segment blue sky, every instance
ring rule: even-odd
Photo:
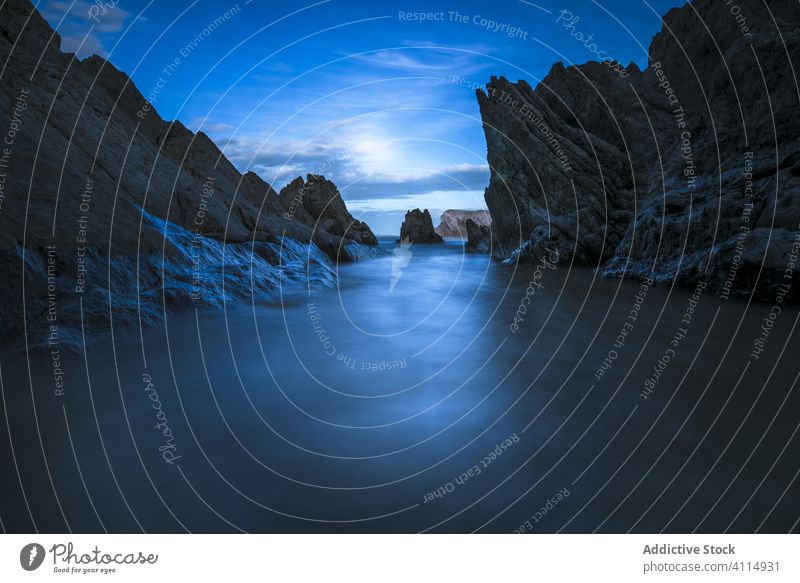
[[[577,18],[573,30],[592,37],[599,50],[623,63],[646,64],[646,47],[660,27],[660,15],[683,2],[664,0],[525,2],[518,0],[427,2],[286,1],[248,0],[153,1],[145,0],[39,0],[37,7],[62,36],[62,47],[83,57],[97,53],[131,76],[145,97],[153,93],[154,106],[165,119],[180,119],[186,126],[209,134],[241,171],[253,170],[279,189],[298,175],[321,172],[337,183],[353,215],[367,221],[378,234],[396,234],[407,208],[430,207],[435,219],[444,208],[484,209],[483,190],[489,179],[484,138],[474,89],[494,75],[527,80],[534,87],[556,62],[579,64],[597,57],[564,27],[565,9]]]

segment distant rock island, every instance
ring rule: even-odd
[[[647,69],[641,70],[634,62],[624,68],[612,61],[569,66],[557,63],[535,89],[526,82],[495,78],[477,94],[487,143],[491,180],[484,197],[491,213],[494,253],[498,258],[532,261],[556,249],[561,262],[599,267],[604,276],[649,279],[694,287],[702,282],[722,298],[737,297],[796,302],[800,297],[800,271],[796,265],[800,239],[800,126],[796,64],[800,62],[800,6],[795,0],[739,0],[736,6],[714,0],[697,0],[671,10],[663,18],[663,28],[650,43]]]
[[[126,75],[98,55],[82,60],[60,50],[61,39],[28,0],[8,0],[0,5],[0,58],[5,65],[0,102],[12,123],[2,160],[0,255],[0,332],[5,336],[20,332],[25,312],[29,328],[45,327],[56,343],[65,342],[81,317],[89,328],[93,321],[147,321],[163,314],[162,297],[167,304],[218,305],[267,293],[292,280],[330,282],[334,272],[330,262],[355,260],[378,253],[377,240],[367,225],[351,217],[335,185],[320,175],[296,179],[278,193],[253,172],[240,173],[205,133],[193,133],[177,121],[164,121]]]
[[[405,218],[401,226],[400,238],[398,242],[406,243],[429,244],[434,244],[443,243],[442,237],[436,233],[430,213],[426,208],[423,212],[419,208],[406,212]]]
[[[443,237],[467,239],[467,231],[466,224],[467,220],[471,220],[477,225],[484,225],[488,227],[491,223],[491,216],[488,210],[462,210],[450,209],[444,211],[441,216],[439,225],[436,228],[436,233]]]

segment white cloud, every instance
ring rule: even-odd
[[[413,208],[428,209],[435,215],[446,209],[476,210],[485,209],[486,207],[482,191],[434,191],[429,193],[399,196],[390,198],[378,198],[347,200],[347,208],[355,215],[362,213],[388,212],[392,211],[403,212]]]
[[[113,0],[106,0],[102,2],[90,2],[86,0],[50,0],[41,10],[43,16],[62,36],[62,50],[76,53],[79,58],[84,58],[93,54],[106,57],[108,52],[103,38],[122,31],[130,14]]]
[[[490,167],[486,164],[479,164],[461,163],[456,165],[444,166],[433,169],[417,169],[397,170],[382,172],[376,172],[368,175],[370,182],[377,182],[389,184],[401,184],[405,183],[451,177],[455,180],[468,175],[475,174],[488,175]]]

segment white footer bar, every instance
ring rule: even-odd
[[[419,583],[439,580],[459,583],[495,581],[612,581],[616,583],[628,581],[800,581],[800,537],[787,535],[409,535],[0,535],[0,581],[178,581],[188,576],[204,581],[223,576],[225,583],[254,580],[273,581],[372,583],[378,582]]]

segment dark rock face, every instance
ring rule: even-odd
[[[428,210],[420,211],[420,209],[415,209],[407,212],[404,220],[401,226],[401,232],[399,242],[405,242],[423,244],[431,244],[442,243],[443,239],[434,230],[432,218]]]
[[[61,39],[27,0],[10,0],[0,5],[0,59],[5,64],[0,85],[0,111],[4,111],[3,134],[14,132],[2,159],[0,201],[0,294],[4,299],[0,314],[0,332],[13,332],[22,322],[23,304],[31,322],[42,322],[48,302],[48,279],[56,281],[60,322],[74,318],[78,299],[102,313],[109,301],[129,302],[139,289],[144,303],[159,296],[158,287],[166,288],[167,301],[184,302],[185,282],[193,269],[215,285],[238,270],[224,263],[239,257],[243,277],[259,272],[252,283],[258,290],[273,288],[283,279],[294,277],[285,268],[275,269],[281,250],[291,253],[299,274],[305,261],[325,261],[318,248],[332,259],[351,259],[366,254],[362,247],[378,243],[367,226],[351,217],[334,185],[322,177],[298,178],[279,195],[252,171],[242,175],[205,134],[191,132],[179,122],[164,121],[126,75],[97,55],[81,61],[60,49]],[[289,213],[298,183],[305,192],[297,213]],[[160,272],[163,257],[176,281],[166,282]],[[188,243],[205,253],[197,257],[181,246]],[[228,281],[226,290],[235,290],[238,282]],[[27,293],[21,295],[23,276]],[[125,315],[137,316],[126,308]]]
[[[560,260],[601,267],[604,276],[653,278],[689,286],[703,280],[723,297],[750,296],[766,299],[785,293],[784,299],[797,301],[800,277],[793,268],[800,224],[800,122],[797,81],[790,63],[800,62],[800,4],[787,0],[738,2],[747,24],[733,15],[727,3],[699,0],[666,13],[663,28],[649,46],[649,67],[642,72],[634,63],[625,68],[625,77],[606,64],[595,62],[569,67],[557,63],[535,90],[523,81],[492,78],[485,91],[477,91],[493,176],[484,196],[493,219],[494,254],[534,261],[549,249],[558,249]],[[782,293],[778,282],[791,283],[791,291]]]
[[[467,233],[466,224],[467,220],[471,220],[478,225],[484,225],[489,226],[491,223],[491,216],[488,210],[456,210],[450,209],[443,212],[440,219],[440,223],[436,228],[436,233],[443,237],[449,237],[467,239]]]
[[[491,228],[483,224],[479,224],[468,218],[465,223],[465,227],[467,234],[467,242],[465,248],[468,252],[479,253],[490,253],[492,240],[491,235]]]
[[[374,246],[378,244],[377,238],[366,224],[353,218],[349,212],[335,184],[324,177],[309,174],[305,182],[299,177],[280,191],[279,200],[290,201],[284,213],[284,218],[292,219],[292,201],[301,203],[303,208],[306,212],[296,216],[306,224],[316,230],[320,229],[328,233],[356,241],[363,244]]]

